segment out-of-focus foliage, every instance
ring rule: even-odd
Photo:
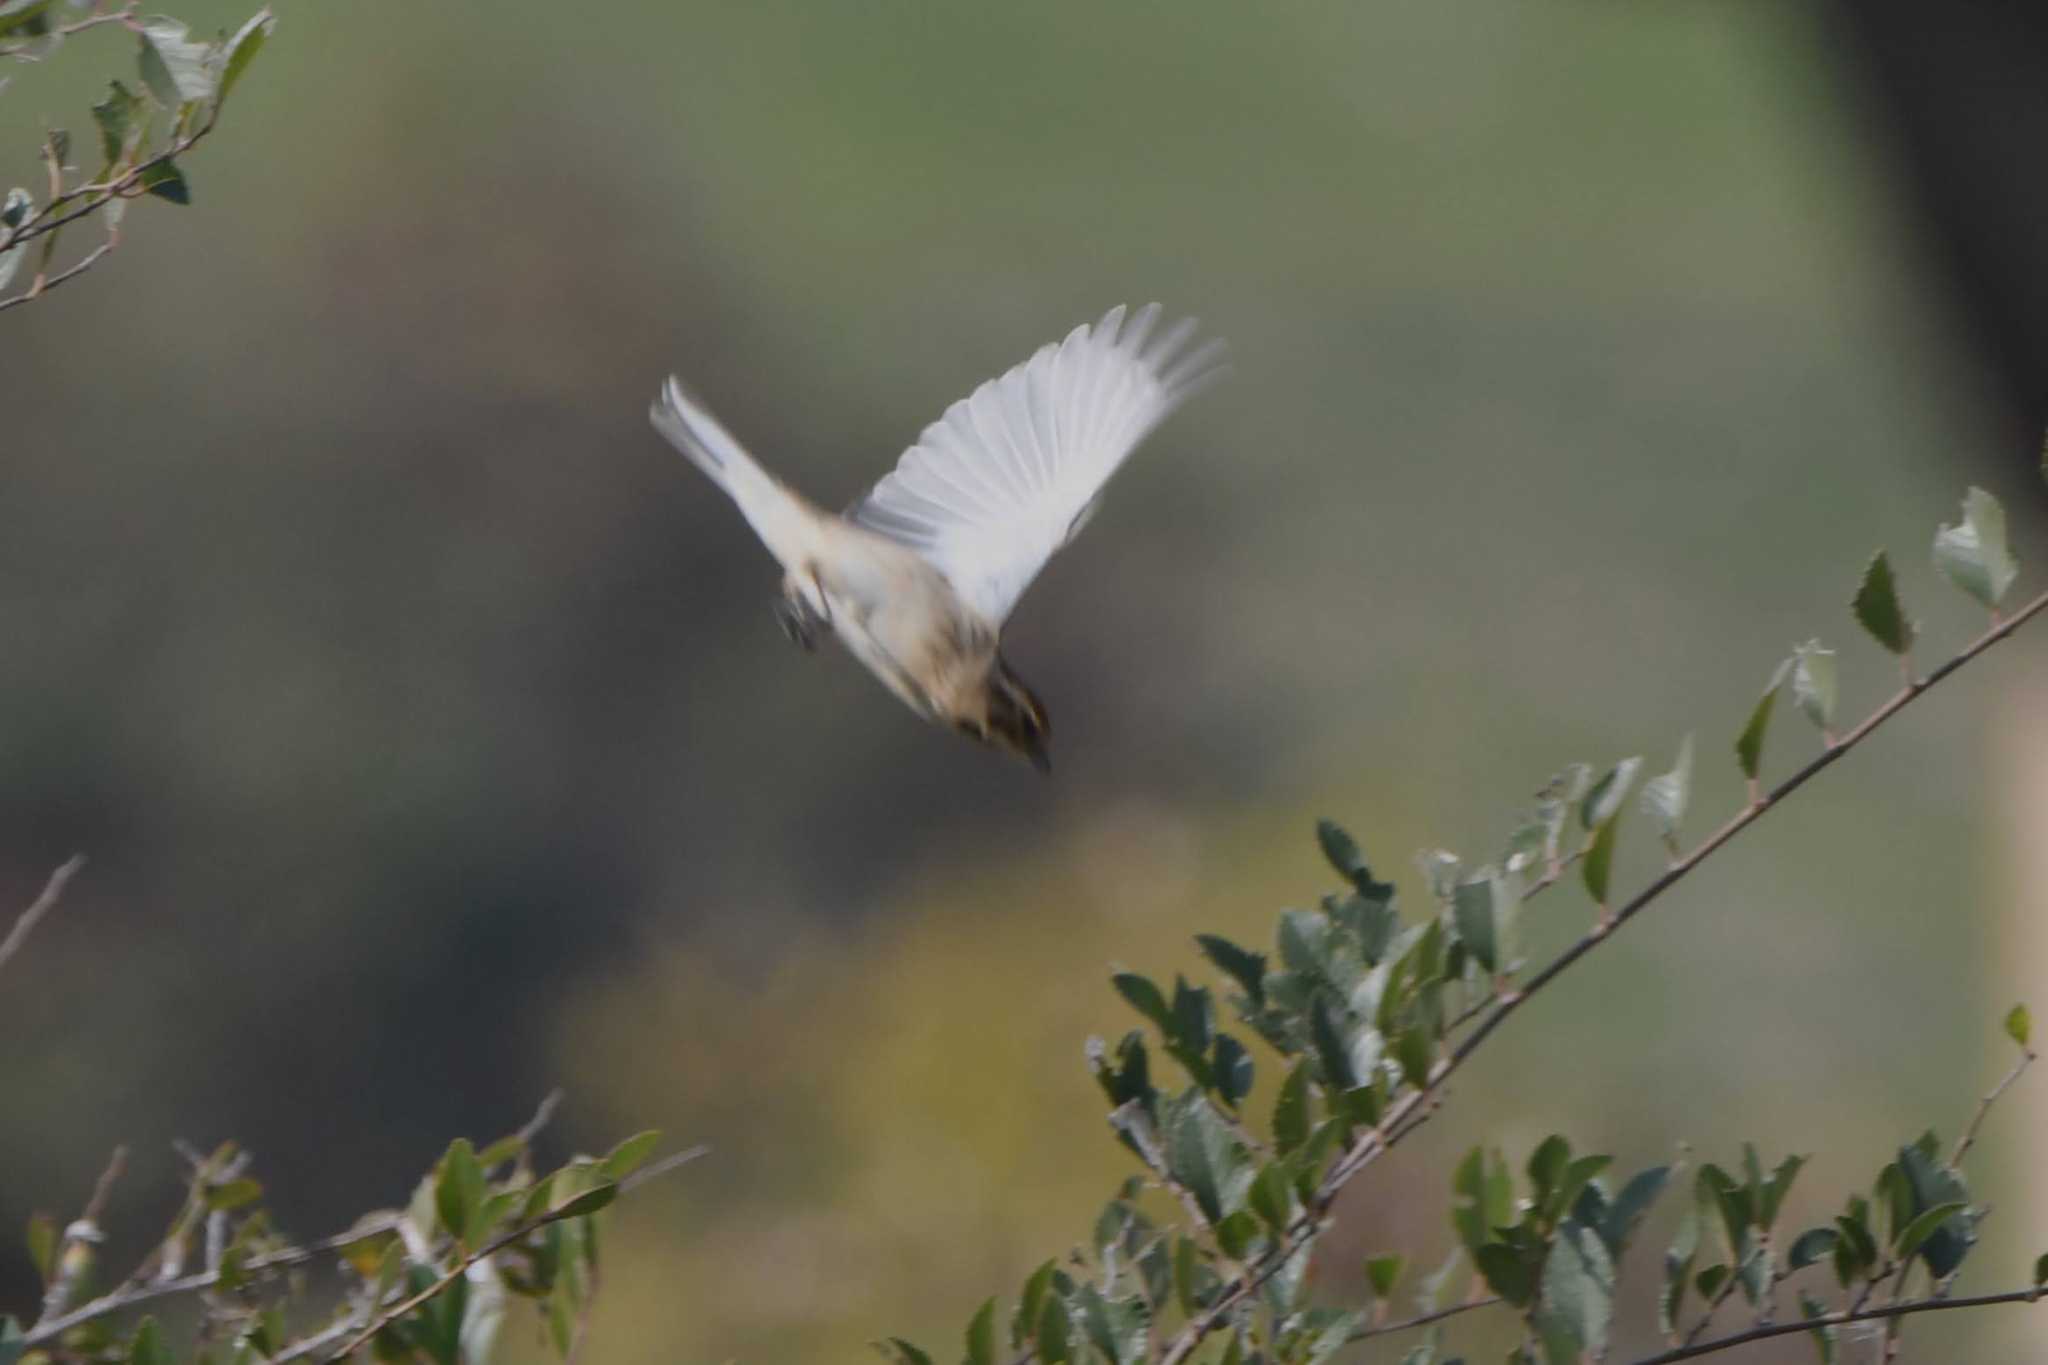
[[[659,1134],[638,1133],[599,1158],[579,1157],[552,1171],[537,1171],[531,1142],[553,1106],[553,1099],[532,1124],[479,1150],[467,1140],[455,1140],[403,1209],[367,1213],[344,1233],[297,1245],[275,1226],[245,1152],[228,1142],[207,1155],[188,1151],[188,1190],[168,1229],[125,1278],[106,1273],[111,1254],[102,1224],[126,1155],[118,1151],[83,1213],[62,1228],[48,1213],[32,1217],[25,1238],[43,1288],[39,1311],[0,1316],[0,1365],[96,1360],[133,1365],[256,1365],[260,1362],[357,1359],[475,1365],[491,1360],[512,1304],[525,1299],[538,1309],[536,1337],[567,1358],[583,1340],[598,1282],[598,1216],[652,1156]],[[341,1284],[330,1296],[310,1290],[307,1273],[338,1268]]]
[[[137,39],[135,89],[114,78],[104,99],[90,108],[96,136],[81,143],[81,149],[98,146],[98,170],[83,177],[72,163],[73,140],[66,128],[46,128],[41,149],[46,188],[43,200],[19,185],[8,191],[0,216],[0,310],[29,301],[89,268],[121,242],[121,224],[129,201],[148,194],[181,205],[190,203],[190,188],[177,159],[213,130],[229,97],[272,31],[275,20],[267,7],[214,41],[193,38],[188,25],[167,16],[141,18],[139,0],[8,0],[0,6],[0,61],[41,61],[89,30],[115,26]],[[57,250],[64,228],[97,215],[104,225],[104,242],[70,266],[57,270]],[[37,264],[25,290],[8,298],[5,293],[31,255]]]

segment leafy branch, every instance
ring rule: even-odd
[[[1775,672],[1733,746],[1749,792],[1745,806],[1687,852],[1678,838],[1689,803],[1695,749],[1687,735],[1670,770],[1643,782],[1638,801],[1667,850],[1667,866],[1632,896],[1610,895],[1621,817],[1643,762],[1629,757],[1601,774],[1577,764],[1551,781],[1495,859],[1469,869],[1455,854],[1432,850],[1419,860],[1432,909],[1409,923],[1350,835],[1326,821],[1318,831],[1324,855],[1345,883],[1314,911],[1283,911],[1270,956],[1214,935],[1197,936],[1201,951],[1232,985],[1227,999],[1238,1020],[1278,1055],[1284,1070],[1265,1135],[1246,1122],[1256,1062],[1241,1040],[1219,1027],[1213,992],[1177,977],[1170,990],[1132,971],[1115,972],[1112,985],[1148,1026],[1088,1047],[1089,1064],[1111,1105],[1110,1127],[1145,1168],[1105,1207],[1085,1250],[1033,1272],[1009,1322],[1018,1362],[1182,1365],[1220,1334],[1222,1365],[1318,1365],[1347,1342],[1406,1327],[1427,1332],[1409,1362],[1431,1365],[1442,1321],[1485,1305],[1512,1308],[1524,1327],[1515,1362],[1606,1357],[1619,1266],[1645,1214],[1678,1173],[1664,1165],[1610,1187],[1605,1155],[1576,1156],[1561,1135],[1531,1153],[1522,1197],[1499,1154],[1470,1153],[1454,1180],[1459,1251],[1420,1287],[1416,1313],[1383,1326],[1405,1258],[1387,1254],[1368,1262],[1368,1308],[1340,1309],[1309,1302],[1305,1268],[1343,1190],[1378,1159],[1417,1132],[1445,1100],[1449,1081],[1524,1005],[1730,842],[1944,680],[2048,608],[2048,592],[2005,614],[2000,606],[2017,573],[1996,499],[1971,489],[1961,523],[1935,535],[1934,568],[1991,614],[1984,632],[1923,678],[1911,663],[1920,628],[1906,613],[1888,556],[1873,558],[1851,603],[1855,620],[1901,666],[1902,687],[1846,732],[1838,729],[1836,653],[1813,640],[1798,646]],[[1748,1146],[1739,1177],[1710,1164],[1699,1170],[1692,1208],[1666,1257],[1660,1314],[1675,1360],[1797,1330],[1827,1338],[1842,1323],[1881,1320],[1891,1341],[1905,1316],[1955,1303],[1951,1285],[1986,1210],[1969,1203],[1959,1166],[1992,1105],[2032,1059],[2023,1008],[2006,1021],[2022,1059],[1985,1099],[1946,1162],[1930,1133],[1907,1145],[1833,1223],[1785,1240],[1774,1228],[1803,1156],[1766,1171]],[[1516,946],[1525,904],[1573,871],[1594,905],[1593,923],[1570,945],[1531,972]],[[1773,786],[1762,783],[1764,744],[1781,694],[1820,731],[1821,751]],[[1830,1260],[1849,1302],[1831,1311],[1802,1288],[1798,1317],[1779,1323],[1776,1299],[1802,1270]],[[996,1303],[987,1302],[968,1331],[968,1365],[993,1365]],[[1717,1313],[1739,1295],[1757,1320],[1725,1337],[1707,1335]],[[1185,1090],[1167,1094],[1152,1076],[1154,1045],[1188,1076]],[[1473,1278],[1464,1301],[1442,1306],[1461,1264]],[[920,1365],[931,1356],[899,1338],[884,1353]],[[1703,1306],[1679,1321],[1688,1292]]]
[[[118,25],[137,37],[138,94],[115,79],[105,100],[91,108],[103,161],[99,170],[84,183],[72,184],[71,136],[61,128],[46,131],[41,152],[48,184],[41,204],[27,188],[12,188],[0,203],[0,290],[13,281],[28,258],[30,244],[41,238],[35,271],[27,290],[0,300],[0,311],[26,303],[85,272],[121,244],[121,220],[128,202],[148,194],[181,205],[190,202],[190,187],[176,159],[213,132],[228,96],[275,26],[269,8],[262,9],[235,32],[210,43],[193,40],[184,24],[166,17],[140,18],[135,0],[110,9],[100,0],[84,18],[62,26],[50,23],[50,0],[8,0],[0,5],[0,36],[25,40],[0,45],[0,56],[37,61],[69,36],[104,25]],[[105,217],[105,239],[65,269],[53,270],[60,232],[67,226],[96,213]]]

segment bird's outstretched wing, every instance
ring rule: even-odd
[[[942,573],[965,602],[999,627],[1048,560],[1084,525],[1107,481],[1147,434],[1216,370],[1222,347],[1218,340],[1184,352],[1195,323],[1186,319],[1152,338],[1159,306],[1146,305],[1127,320],[1120,305],[1092,326],[1084,324],[950,408],[848,514],[853,522],[913,548]]]

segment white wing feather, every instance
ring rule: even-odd
[[[1091,327],[1085,324],[952,406],[847,515],[858,524],[907,545],[938,569],[967,604],[999,627],[1048,560],[1087,522],[1106,483],[1147,434],[1216,370],[1222,343],[1214,341],[1181,355],[1195,324],[1189,318],[1151,339],[1159,308],[1149,304],[1126,321],[1120,305]]]

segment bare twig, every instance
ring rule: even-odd
[[[1970,1122],[1958,1141],[1949,1159],[1949,1166],[1959,1166],[1974,1143],[1992,1107],[2002,1095],[2038,1056],[2031,1048],[2023,1048],[2019,1059],[1997,1085],[1982,1097]]]
[[[1674,1362],[1700,1357],[1759,1341],[1863,1321],[1893,1320],[1920,1313],[2018,1303],[2031,1303],[2043,1297],[2038,1289],[2031,1288],[1976,1296],[1917,1300],[1862,1310],[1838,1312],[1787,1322],[1761,1325],[1713,1339],[1678,1346],[1656,1354],[1636,1359],[1630,1365],[1670,1365]]]
[[[44,35],[40,35],[36,41],[40,43],[54,37],[68,37],[104,24],[121,23],[132,27],[137,4],[131,3],[116,11],[96,13],[73,23],[61,26]],[[35,45],[15,43],[0,47],[0,57],[26,61],[35,61],[39,59],[31,49]]]
[[[40,920],[58,903],[70,881],[86,862],[82,855],[75,855],[52,873],[38,897],[22,912],[14,926],[0,943],[0,968],[5,966]]]
[[[548,1124],[565,1097],[565,1092],[559,1086],[549,1091],[542,1100],[533,1116],[515,1134],[522,1147],[529,1147],[537,1136]]]
[[[1470,1299],[1451,1306],[1390,1323],[1366,1326],[1353,1331],[1346,1340],[1352,1342],[1427,1326],[1473,1311],[1499,1305],[1504,1301],[1496,1295],[1477,1299]]]
[[[106,240],[71,266],[55,275],[37,278],[27,291],[0,301],[0,312],[32,301],[47,292],[87,271],[102,258],[114,250],[118,244],[118,236],[110,234]]]

